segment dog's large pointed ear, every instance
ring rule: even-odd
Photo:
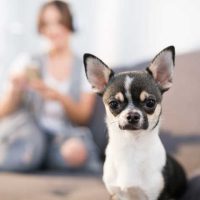
[[[147,70],[153,77],[161,89],[162,92],[164,92],[168,90],[172,85],[174,68],[175,64],[175,50],[174,46],[169,46],[160,52],[153,60]]]
[[[84,62],[86,75],[88,80],[92,86],[93,90],[97,93],[101,95],[103,94],[104,90],[110,79],[114,74],[114,72],[103,62],[100,59],[93,55],[89,54],[84,54],[84,58],[83,56]]]

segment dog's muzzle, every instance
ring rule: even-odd
[[[135,111],[136,112],[131,112],[127,113],[125,117],[126,118],[125,122],[126,120],[126,123],[122,125],[120,124],[119,123],[119,128],[123,130],[136,130],[145,129],[144,125],[143,118],[139,112]]]

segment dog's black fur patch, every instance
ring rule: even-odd
[[[172,156],[167,155],[167,159],[166,164],[163,170],[163,174],[165,185],[165,186],[158,200],[168,200],[173,198],[174,199],[179,199],[182,195],[183,197],[185,190],[186,192],[187,185],[187,181],[185,173],[183,169],[177,161],[171,157]]]

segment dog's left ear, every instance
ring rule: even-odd
[[[168,90],[172,85],[173,75],[175,63],[175,50],[174,46],[169,46],[160,52],[153,60],[147,70],[153,77],[159,86],[162,92],[164,92]]]
[[[102,95],[110,79],[114,74],[114,73],[105,63],[95,56],[91,54],[84,54],[84,58],[83,56],[84,62],[86,75],[88,80],[92,86],[93,90],[97,93],[101,95]]]

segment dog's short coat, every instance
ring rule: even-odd
[[[146,70],[140,71],[132,71],[115,74],[108,66],[95,56],[88,54],[84,54],[84,63],[87,77],[93,88],[96,92],[102,96],[106,111],[106,122],[108,127],[109,139],[108,145],[106,151],[106,158],[104,166],[104,171],[103,180],[109,193],[113,199],[124,200],[159,200],[176,199],[182,195],[186,187],[186,176],[181,166],[173,159],[167,155],[159,137],[159,130],[162,108],[161,104],[163,93],[171,87],[172,83],[175,59],[175,48],[172,46],[166,48],[157,55]]]

